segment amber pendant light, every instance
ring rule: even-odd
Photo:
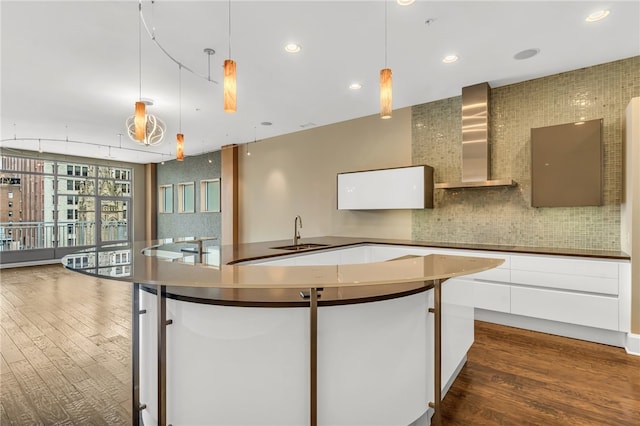
[[[144,102],[139,101],[135,103],[135,113],[134,124],[135,128],[134,135],[135,139],[141,141],[145,139],[146,134],[146,107]]]
[[[146,135],[146,105],[142,102],[141,89],[141,69],[142,65],[141,52],[141,8],[142,6],[140,1],[139,4],[139,14],[138,18],[139,30],[139,88],[139,101],[135,102],[134,125],[135,126],[134,135],[135,139],[141,141],[145,139]]]
[[[223,90],[224,112],[231,113],[235,113],[237,109],[236,108],[236,63],[231,59],[231,0],[228,1],[228,9],[229,49],[229,59],[224,61],[224,73]]]
[[[177,134],[176,145],[176,160],[179,161],[183,161],[184,159],[184,136],[181,132]]]
[[[392,117],[392,72],[390,68],[387,68],[387,0],[385,0],[385,68],[380,71],[380,117],[383,119],[388,119]]]
[[[236,62],[230,59],[224,60],[224,111],[230,113],[236,112]]]
[[[176,139],[176,161],[184,161],[184,135],[181,128],[181,74],[182,66],[183,65],[179,64],[179,132]]]
[[[382,119],[388,119],[392,117],[392,72],[390,68],[385,68],[380,71],[380,115]]]

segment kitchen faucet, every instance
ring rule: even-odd
[[[300,216],[301,215],[297,215],[294,220],[294,230],[293,241],[293,245],[298,245],[298,241],[300,237],[299,228],[301,228],[302,228],[302,220]],[[299,223],[299,227],[298,229],[298,221]]]

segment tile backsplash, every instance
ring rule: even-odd
[[[610,250],[620,250],[620,207],[622,191],[622,142],[624,133],[623,120],[626,107],[631,98],[640,96],[640,56],[496,88],[491,90],[490,113],[491,179],[512,178],[519,184],[514,188],[435,190],[435,209],[413,211],[412,239],[426,241]],[[531,208],[530,150],[530,132],[532,128],[603,118],[604,172],[604,206],[589,207]],[[412,107],[412,164],[427,164],[435,168],[435,182],[459,181],[461,177],[461,96]]]

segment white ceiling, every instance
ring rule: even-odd
[[[213,48],[217,52],[211,59],[211,78],[221,83],[215,84],[182,69],[182,123],[186,155],[198,155],[231,143],[240,144],[292,132],[378,113],[378,71],[385,66],[385,3],[381,1],[231,1],[231,55],[237,63],[238,111],[234,115],[222,112],[222,64],[229,54],[228,1],[144,1],[141,6],[149,28],[155,28],[155,39],[174,58],[203,76],[208,76],[208,60],[203,48]],[[2,147],[57,153],[144,163],[175,158],[174,140],[179,126],[179,69],[142,30],[142,97],[156,101],[148,110],[167,122],[167,137],[162,145],[146,149],[126,137],[125,121],[139,96],[138,1],[1,1],[1,19]],[[620,59],[640,54],[640,1],[418,1],[407,7],[388,0],[388,66],[393,69],[393,104],[395,109],[459,95],[462,87],[485,81],[494,87]],[[604,21],[588,24],[584,19],[591,11],[607,7],[612,13]],[[513,59],[514,53],[531,48],[541,49],[536,57],[519,61]],[[282,47],[291,40],[303,45],[298,54],[287,54]],[[461,58],[454,64],[443,64],[441,59],[452,52]],[[352,91],[347,88],[352,81],[362,83],[362,90]]]

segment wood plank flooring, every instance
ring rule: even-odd
[[[613,347],[476,321],[474,344],[468,355],[468,361],[443,401],[443,425],[541,425],[548,426],[587,425],[640,426],[640,357],[628,355],[622,348]]]
[[[131,351],[130,284],[108,280],[101,280],[65,270],[61,265],[0,269],[0,425],[126,425],[130,423]]]
[[[0,270],[0,425],[126,425],[130,423],[130,286],[121,282],[96,279],[66,270],[60,265],[43,266]],[[467,363],[443,402],[443,425],[546,425],[597,425],[640,426],[640,358],[627,355],[622,349],[486,323],[476,322],[476,341],[469,354]]]

